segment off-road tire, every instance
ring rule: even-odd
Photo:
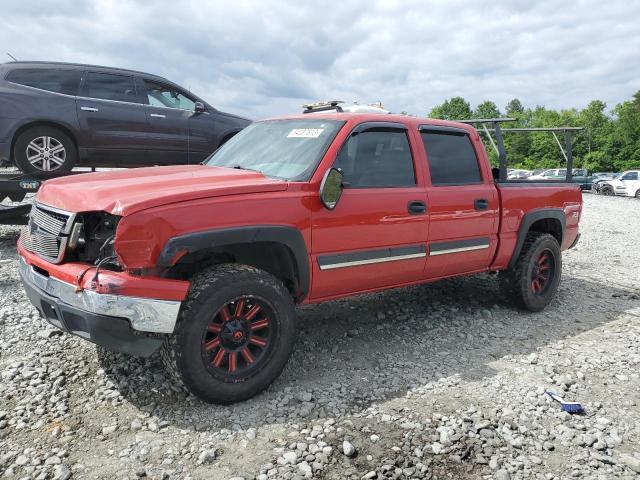
[[[54,139],[56,145],[61,144],[64,148],[65,155],[64,162],[48,171],[69,171],[76,165],[78,158],[78,153],[74,142],[67,134],[58,128],[46,126],[40,126],[27,129],[18,136],[14,144],[13,154],[14,162],[19,169],[26,173],[38,173],[45,170],[32,164],[27,157],[27,147],[35,139],[45,137]]]
[[[529,232],[526,237],[520,253],[513,267],[500,273],[499,279],[501,288],[509,300],[513,302],[520,308],[535,312],[543,310],[553,299],[557,291],[561,278],[562,260],[560,247],[556,238],[549,234],[537,232]],[[546,288],[541,293],[535,293],[532,287],[532,276],[535,264],[543,252],[548,252],[553,258],[553,273]]]
[[[246,400],[264,390],[280,375],[290,356],[295,343],[296,321],[295,307],[291,295],[281,281],[268,273],[250,266],[238,264],[219,264],[195,275],[192,279],[188,296],[181,310],[174,334],[169,336],[160,349],[162,362],[167,372],[175,382],[203,400],[211,403],[226,404]],[[249,373],[246,378],[224,379],[212,373],[203,360],[202,353],[203,334],[217,312],[231,300],[241,296],[253,296],[268,302],[274,314],[273,318],[277,325],[277,334],[269,340],[274,344],[261,360],[261,368]]]

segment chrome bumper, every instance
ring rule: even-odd
[[[19,268],[23,281],[66,304],[81,310],[99,315],[124,318],[130,321],[132,329],[143,332],[164,333],[173,333],[181,304],[179,301],[163,300],[98,293],[88,290],[77,292],[75,286],[52,277],[47,277],[37,272],[21,258]]]

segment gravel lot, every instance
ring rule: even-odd
[[[540,314],[518,312],[501,298],[494,276],[482,275],[301,308],[297,349],[280,379],[265,393],[245,403],[224,407],[208,405],[172,387],[156,359],[98,357],[92,345],[51,329],[28,303],[20,285],[15,248],[18,229],[0,227],[0,258],[12,260],[0,267],[0,475],[9,478],[252,478],[480,478],[513,479],[536,478],[639,478],[640,469],[640,201],[624,198],[585,196],[581,243],[565,255],[563,279],[557,301]],[[542,394],[549,387],[583,403],[587,415],[569,416]]]

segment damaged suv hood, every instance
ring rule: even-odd
[[[194,165],[184,166],[152,167],[74,175],[46,181],[37,193],[37,201],[69,212],[105,211],[115,215],[125,216],[148,208],[191,200],[227,195],[281,191],[288,189],[288,182],[271,179],[258,172],[229,168]]]

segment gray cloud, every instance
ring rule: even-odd
[[[132,68],[163,75],[201,95],[220,109],[255,117],[297,112],[305,101],[335,98],[365,102],[381,100],[392,110],[424,115],[433,106],[454,95],[462,95],[474,104],[491,98],[501,106],[515,96],[529,106],[541,104],[556,108],[582,107],[591,99],[602,99],[612,106],[640,90],[640,3],[611,0],[605,3],[595,0],[558,3],[550,0],[468,2],[460,0],[427,2],[423,0],[388,1],[294,2],[283,0],[259,3],[250,1],[216,2],[42,0],[35,2],[4,0],[0,28],[0,54],[7,50],[19,58],[93,63]]]

